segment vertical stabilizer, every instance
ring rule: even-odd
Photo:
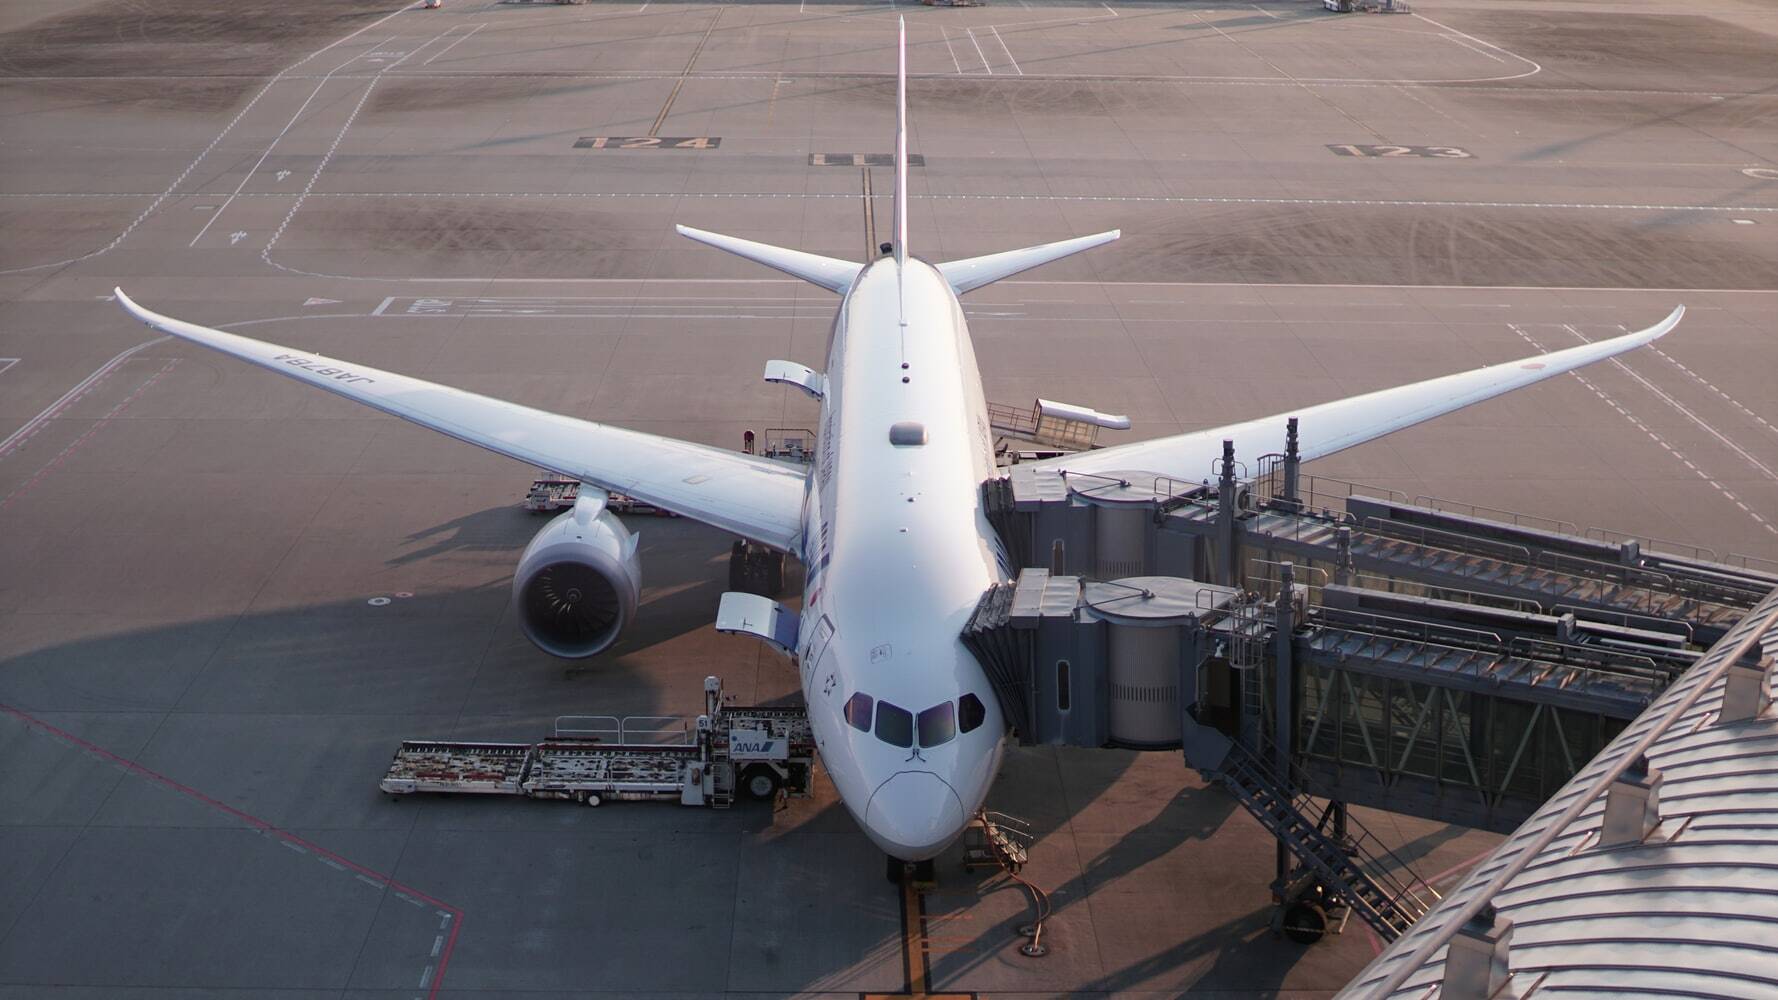
[[[894,165],[893,226],[893,253],[898,264],[904,264],[907,258],[907,99],[906,95],[907,59],[905,18],[899,18],[897,93],[897,111]]]

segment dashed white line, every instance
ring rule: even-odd
[[[1778,213],[1778,206],[1743,206],[1707,205],[1469,201],[1447,200],[1177,196],[1147,195],[1086,195],[951,193],[922,194],[923,199],[963,201],[1020,201],[1043,202],[1200,204],[1233,204],[1311,206],[1484,208],[1579,210],[1584,211],[1721,212]],[[775,192],[662,191],[658,192],[597,191],[577,192],[523,191],[503,192],[413,192],[367,191],[313,193],[310,197],[339,198],[604,198],[739,199],[857,199],[856,193],[779,191]],[[245,193],[243,197],[284,197],[288,195]]]
[[[378,79],[372,79],[365,89],[363,94],[308,181],[303,191],[293,203],[284,218],[261,251],[261,258],[268,265],[287,271],[291,270],[273,262],[269,255],[278,240],[283,234],[331,160],[377,84]]]
[[[435,940],[430,953],[430,957],[437,958],[441,951],[445,940],[443,934],[435,935]]]
[[[1778,474],[1672,396],[1632,369],[1619,359],[1612,358],[1614,365],[1738,455],[1745,462],[1757,469],[1770,480],[1778,483]],[[1585,343],[1593,342],[1570,324],[1562,324],[1562,328]]]
[[[1643,432],[1658,445],[1701,479],[1709,484],[1769,533],[1778,535],[1778,528],[1751,508],[1731,491],[1703,470],[1610,396],[1577,371],[1570,371],[1571,375],[1619,414]],[[1537,350],[1547,353],[1545,348],[1517,325],[1508,324],[1509,328]]]
[[[269,91],[275,85],[293,70],[319,55],[380,25],[408,9],[405,3],[402,7],[316,50],[272,77],[236,115],[158,196],[108,244],[96,250],[80,256],[54,262],[0,270],[0,274],[18,273],[80,262],[104,254],[119,245],[169,198],[198,165]]]
[[[240,195],[246,184],[254,178],[271,153],[296,123],[332,77],[334,73],[362,57],[362,53],[344,62],[322,77],[310,94],[267,146],[253,166],[242,177],[236,188],[218,208],[213,212],[188,245],[193,248],[198,241],[225,212]],[[372,46],[373,51],[400,36],[392,36]]]
[[[1648,348],[1681,371],[1714,393],[1720,398],[1772,433],[1778,434],[1778,427],[1679,361],[1652,344]]]
[[[356,879],[379,890],[385,888],[386,884],[384,882],[377,880],[363,874],[355,874]]]

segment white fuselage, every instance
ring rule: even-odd
[[[817,456],[804,513],[805,596],[799,643],[801,679],[822,760],[844,804],[874,842],[891,855],[910,861],[931,858],[953,842],[981,806],[1000,762],[1005,725],[987,675],[959,637],[985,589],[1010,577],[1006,555],[982,508],[981,483],[995,474],[992,439],[973,349],[958,297],[936,269],[912,257],[902,264],[887,256],[868,265],[849,289],[836,318],[827,369]],[[899,424],[924,429],[925,444],[893,444],[890,427]]]

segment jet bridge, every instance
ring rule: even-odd
[[[1345,810],[1353,803],[1502,831],[1516,827],[1573,776],[1778,583],[1778,566],[1516,515],[1301,475],[1291,455],[1265,456],[1247,477],[1228,448],[1216,469],[1196,484],[1144,472],[1091,477],[1024,465],[983,485],[986,509],[1023,572],[984,594],[963,636],[984,665],[1021,743],[1182,750],[1188,764],[1228,789],[1279,841],[1279,929],[1310,941],[1333,921],[1356,914],[1387,940],[1399,935],[1431,901]]]

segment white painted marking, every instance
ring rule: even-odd
[[[286,215],[261,252],[262,260],[269,265],[284,270],[293,270],[277,264],[270,259],[270,252],[308,196],[321,175],[336,153],[342,141],[364,106],[379,80],[374,78],[366,86],[360,99],[332,142],[299,196],[295,199]]]
[[[1733,223],[1739,225],[1754,225],[1755,221],[1751,219],[1746,219],[1738,218],[1732,220]]]
[[[1691,410],[1619,359],[1611,358],[1612,364],[1620,369],[1735,453],[1745,462],[1757,469],[1770,480],[1778,483],[1778,474]],[[1562,324],[1563,329],[1587,344],[1593,342],[1570,324]]]
[[[0,359],[0,374],[2,374],[18,364],[21,359],[16,357],[5,357]]]
[[[281,169],[276,172],[275,177],[280,182],[287,179],[291,175],[291,171],[287,169]]]
[[[1000,34],[997,27],[990,26],[990,29],[999,43],[1018,76],[1024,76],[1022,69],[1020,68]]]
[[[430,964],[425,968],[419,983],[419,988],[423,989],[427,988],[431,981],[434,971],[434,966]]]
[[[451,43],[422,62],[421,65],[429,65],[441,56],[485,27],[487,23],[478,23],[469,31],[454,39]]]
[[[247,237],[248,233],[245,231],[237,231],[230,234],[230,245],[232,246],[238,243]]]
[[[1650,344],[1651,350],[1690,377],[1713,392],[1720,398],[1772,433],[1778,434],[1778,427],[1682,363],[1654,345]]]
[[[433,946],[430,953],[430,957],[437,958],[441,951],[444,943],[444,935],[441,934],[436,936]]]
[[[1778,180],[1778,169],[1759,167],[1743,168],[1741,173],[1750,178],[1772,180]]]
[[[1452,200],[1180,196],[1158,195],[1090,195],[962,193],[935,192],[921,196],[926,199],[961,201],[1021,201],[1103,203],[1222,204],[1391,207],[1554,209],[1585,211],[1692,212],[1705,213],[1778,213],[1778,206],[1742,205],[1468,201]],[[359,191],[311,193],[314,198],[430,198],[449,199],[490,198],[545,199],[760,199],[856,200],[857,193],[778,191],[740,192],[698,191],[627,192],[623,191],[433,191],[411,192]],[[288,197],[274,194],[257,195],[249,192],[242,197]]]
[[[381,607],[389,605],[393,601],[388,597],[381,596],[368,599],[367,604],[374,607]]]
[[[273,150],[307,109],[332,76],[359,58],[355,56],[335,67],[321,78],[310,94],[267,146],[253,166],[242,177],[236,188],[193,238],[187,247],[194,247],[199,240],[240,194],[250,179],[255,176]],[[289,175],[289,171],[282,171],[277,178],[281,182]],[[231,246],[246,235],[243,233],[231,240]]]
[[[385,887],[385,883],[362,874],[356,874],[355,878],[368,885],[381,889]]]
[[[61,266],[93,258],[113,249],[126,238],[173,193],[184,180],[276,83],[285,78],[293,70],[319,55],[386,22],[409,8],[404,6],[326,45],[281,71],[265,84],[260,90],[185,168],[153,202],[148,206],[107,245],[87,254],[57,262],[0,270],[0,274],[15,273]]]
[[[338,304],[342,301],[329,298],[315,297],[310,297],[303,302],[304,307],[309,307],[319,305]]]
[[[1470,51],[1501,64],[1506,64],[1506,60],[1494,54],[1466,42],[1454,35],[1439,33],[1436,37],[1442,38]]]
[[[1531,59],[1521,56],[1493,43],[1458,30],[1413,11],[1411,16],[1439,28],[1452,35],[1458,36],[1529,65],[1533,69],[1515,77],[1500,78],[1504,80],[1517,79],[1543,71],[1541,65]]]
[[[434,910],[441,919],[440,926],[441,930],[445,929],[451,920],[451,914],[443,910]]]
[[[1665,451],[1684,464],[1695,474],[1709,484],[1733,504],[1746,513],[1767,532],[1778,535],[1778,528],[1750,508],[1721,483],[1698,467],[1625,408],[1590,381],[1577,370],[1568,373],[1619,414],[1643,432]],[[1547,352],[1545,348],[1517,325],[1508,324],[1509,328],[1540,352]]]
[[[961,66],[948,34],[948,29],[941,25],[941,33],[954,64],[957,73],[962,74]]]
[[[989,75],[994,75],[991,65],[989,63],[974,34],[973,29],[966,29],[968,36],[976,50],[983,63],[984,67]]]
[[[83,394],[132,356],[146,348],[173,339],[167,336],[160,336],[124,350],[96,369],[55,401],[0,442],[0,459],[5,457],[67,405]]]
[[[1270,18],[1275,19],[1283,19],[1262,7],[1257,4],[1249,4],[1249,6]]]
[[[297,853],[306,855],[308,853],[307,849],[300,845],[289,840],[280,840],[279,842],[285,847],[294,851]]]
[[[391,296],[385,298],[371,313],[372,316],[381,316],[391,303],[395,302],[395,297]]]

